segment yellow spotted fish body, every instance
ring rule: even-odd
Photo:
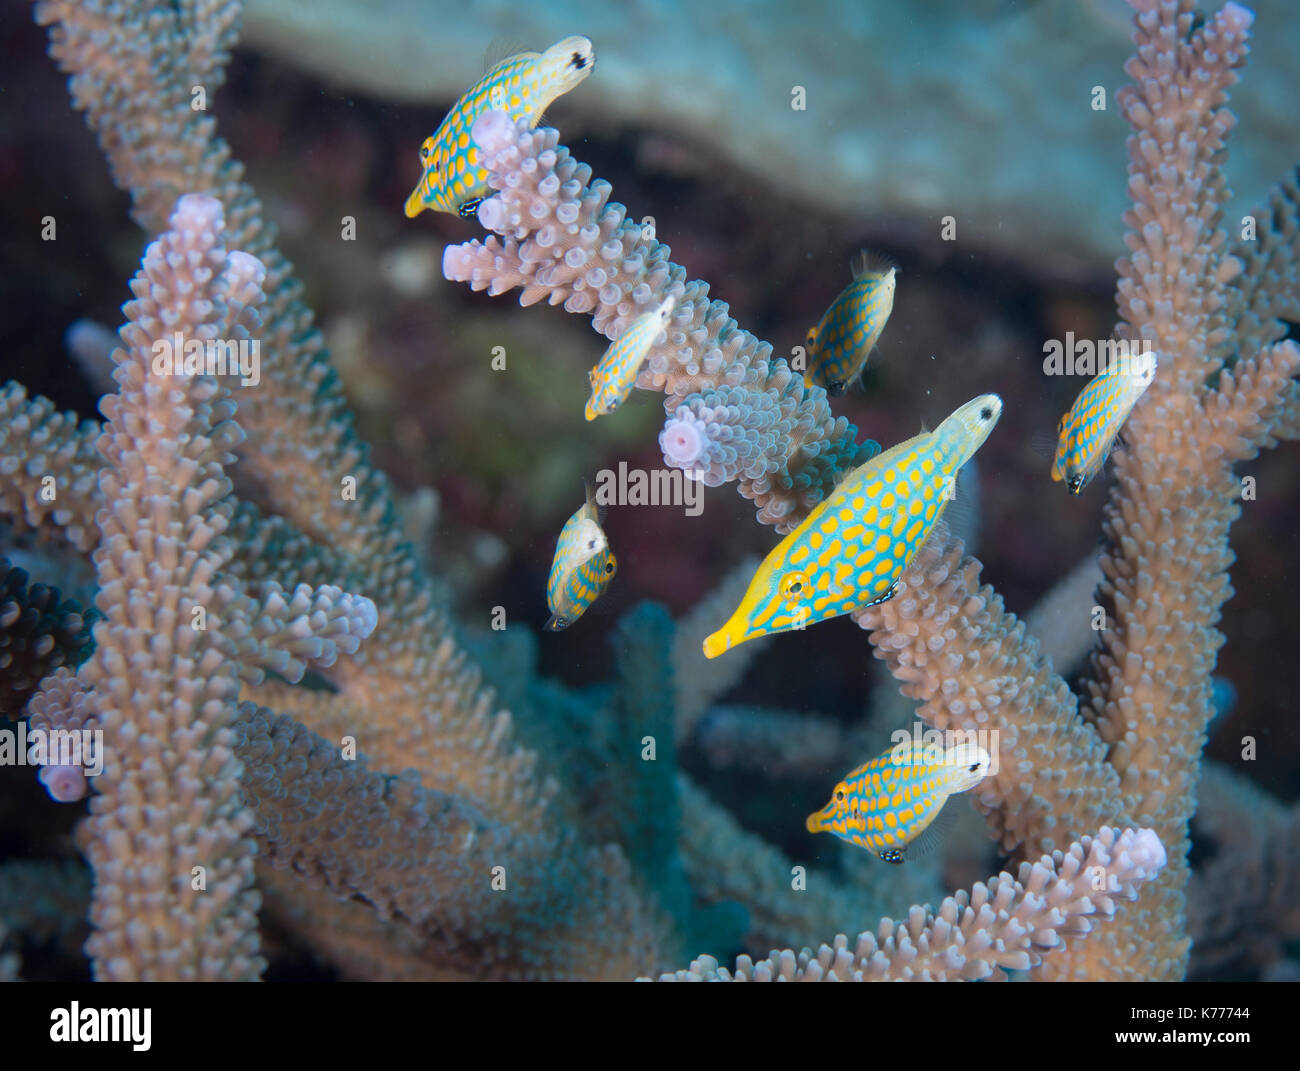
[[[1051,474],[1054,482],[1064,481],[1070,493],[1078,494],[1102,467],[1115,440],[1133,408],[1154,379],[1158,361],[1153,353],[1136,356],[1097,376],[1084,387],[1069,410],[1058,423],[1058,441]]]
[[[405,203],[405,214],[412,218],[425,209],[467,216],[473,215],[482,199],[491,193],[486,170],[478,166],[478,152],[469,135],[474,122],[481,113],[493,109],[507,112],[512,120],[526,119],[535,128],[549,104],[588,77],[595,63],[592,41],[583,36],[572,36],[559,41],[544,53],[526,52],[507,58],[494,67],[463,95],[419,150],[424,175]]]
[[[852,264],[853,282],[837,296],[816,326],[807,333],[807,370],[804,375],[805,386],[821,385],[832,396],[836,396],[859,377],[891,314],[894,299],[896,268],[884,258],[862,251]]]
[[[808,517],[770,552],[758,568],[741,603],[726,624],[703,641],[704,654],[710,659],[756,636],[787,631],[832,618],[889,598],[903,570],[935,526],[955,485],[957,473],[984,441],[1001,415],[1001,399],[989,393],[964,404],[932,431],[920,434],[871,459],[850,473]]]
[[[669,296],[656,308],[636,318],[616,341],[609,346],[599,363],[589,374],[592,393],[585,407],[586,420],[591,421],[616,409],[630,393],[645,357],[658,336],[666,329],[675,306],[675,298]]]
[[[560,631],[572,625],[604,591],[616,572],[616,561],[600,522],[599,512],[592,491],[589,485],[586,490],[586,501],[566,522],[561,531],[548,578],[547,601],[552,616],[545,626],[547,631]]]
[[[886,862],[902,864],[907,846],[914,843],[934,821],[951,795],[969,790],[989,774],[993,757],[982,746],[964,743],[948,748],[915,742],[896,746],[851,772],[835,788],[828,803],[805,820],[809,832],[828,832],[871,851]]]

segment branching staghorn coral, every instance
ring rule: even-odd
[[[1035,863],[1023,862],[1014,878],[1006,872],[975,888],[944,900],[936,913],[919,906],[912,909],[906,921],[882,920],[876,934],[860,933],[852,950],[843,934],[813,953],[808,948],[798,955],[788,949],[755,963],[747,956],[740,957],[733,974],[710,957],[698,960],[666,980],[883,981],[1006,980],[1006,970],[1026,970],[1041,963],[1045,952],[1075,945],[1091,929],[1091,916],[1114,917],[1117,897],[1135,898],[1138,887],[1152,879],[1165,864],[1165,851],[1152,830],[1117,832],[1104,826],[1096,838],[1088,837]]]
[[[214,413],[219,450],[203,462],[223,467],[182,500],[185,509],[215,508],[190,525],[198,546],[167,553],[187,570],[220,540],[219,558],[205,566],[204,583],[224,569],[206,604],[264,610],[228,636],[209,628],[207,660],[161,666],[153,686],[220,703],[223,716],[184,761],[200,764],[199,791],[215,791],[228,811],[225,851],[235,872],[221,888],[232,906],[229,921],[197,915],[141,935],[132,893],[157,897],[175,861],[101,790],[82,840],[97,873],[92,948],[99,977],[247,976],[258,973],[249,830],[278,847],[267,857],[337,894],[370,898],[376,909],[417,926],[441,968],[479,977],[630,977],[656,956],[660,921],[646,909],[620,851],[588,844],[560,824],[550,804],[557,789],[533,774],[534,756],[512,744],[509,714],[493,711],[491,697],[452,640],[402,531],[387,480],[369,466],[316,333],[251,192],[209,117],[189,107],[196,68],[214,89],[232,34],[237,4],[65,3],[38,4],[38,20],[52,25],[52,52],[72,74],[71,86],[146,228],[159,229],[177,192],[203,190],[214,197],[183,199],[156,261],[147,263],[136,312],[210,336],[216,330],[204,320],[186,321],[187,297],[151,276],[197,255],[205,287],[222,278],[214,250],[240,245],[230,258],[265,288],[243,296],[250,315],[260,313],[261,385],[237,388],[238,426],[229,400],[198,379],[185,387],[206,393],[193,414]],[[109,513],[134,509],[138,453],[169,458],[168,422],[189,408],[137,415],[123,400],[128,386],[147,400],[162,388],[148,378],[148,347],[160,334],[134,323],[118,374],[124,393],[104,400],[105,413],[128,420],[112,440],[121,473],[101,475],[98,493],[76,482],[77,504],[121,550]],[[158,594],[130,561],[118,563],[100,542],[101,607],[108,616],[80,687],[57,677],[33,700],[51,724],[68,723],[127,683],[114,629],[129,604],[134,621],[155,612]],[[241,660],[270,651],[279,621],[302,641],[374,632],[366,649],[329,669],[330,690],[298,688],[248,672]],[[329,817],[339,771],[304,778],[324,757],[319,733],[337,750],[348,738],[375,767],[410,771],[391,800],[375,781],[356,785],[357,821],[339,816],[327,841],[294,832],[303,813]],[[305,723],[291,730],[266,716],[235,722],[234,697],[242,675],[253,698],[279,700]],[[119,846],[118,821],[125,821],[157,858],[148,871],[122,870],[103,845]],[[77,422],[62,417],[36,456],[82,457]],[[329,613],[327,579],[373,597],[381,612]],[[392,854],[419,827],[438,848],[415,874]],[[21,512],[34,461],[19,448],[3,502]],[[148,812],[164,830],[192,831],[204,819],[183,820],[194,791],[174,791],[175,812]],[[113,747],[122,725],[119,710],[94,710]],[[167,795],[174,775],[145,753],[156,791]],[[301,675],[300,660],[270,663],[289,682]],[[154,519],[181,507],[150,491]],[[49,403],[35,399],[22,410],[49,424]],[[196,451],[207,439],[200,428],[176,431]],[[197,295],[209,315],[220,307],[217,294]],[[245,590],[265,592],[259,607],[247,606]],[[241,755],[251,781],[240,794]],[[343,610],[372,604],[340,597]],[[229,494],[224,467],[244,498]],[[502,825],[501,836],[476,835]]]
[[[1135,132],[1130,139],[1130,257],[1119,261],[1119,339],[1148,341],[1160,356],[1160,375],[1129,423],[1106,516],[1101,595],[1111,612],[1084,709],[991,589],[978,587],[978,563],[962,557],[960,541],[937,539],[914,559],[893,599],[855,615],[910,697],[924,701],[922,716],[940,728],[998,729],[1003,766],[975,794],[1004,850],[1030,860],[1106,825],[1154,825],[1169,848],[1170,865],[1142,902],[1044,965],[1043,977],[1181,977],[1186,969],[1185,901],[1187,833],[1205,728],[1212,709],[1209,677],[1222,636],[1213,628],[1229,592],[1227,528],[1239,512],[1231,466],[1300,431],[1299,351],[1277,318],[1296,309],[1297,237],[1294,185],[1277,192],[1258,247],[1231,257],[1221,222],[1223,141],[1233,121],[1225,100],[1245,56],[1251,14],[1234,2],[1197,27],[1191,1],[1135,0],[1138,54],[1127,67],[1136,84],[1121,93],[1120,103]],[[761,380],[746,378],[751,360],[764,367],[770,351],[743,344],[733,357],[716,347],[702,287],[666,265],[667,254],[607,202],[610,189],[569,157],[553,131],[512,126],[498,112],[481,117],[473,132],[497,195],[482,203],[478,219],[501,237],[447,249],[444,274],[495,294],[520,286],[524,305],[545,296],[574,312],[594,312],[593,327],[613,338],[631,316],[676,293],[680,320],[642,371],[638,386],[666,391],[670,416],[660,440],[667,465],[699,469],[710,486],[740,477],[742,494],[760,500],[760,518],[786,532],[816,497],[773,509],[761,481],[802,455],[804,443],[773,415],[781,400],[799,397],[780,361],[765,399]],[[823,398],[811,390],[802,399],[819,413]]]
[[[403,543],[387,480],[369,466],[290,273],[209,119],[188,109],[194,68],[213,86],[233,34],[233,4],[41,4],[42,21],[59,20],[55,49],[147,228],[160,231],[180,192],[206,191],[225,207],[225,228],[212,200],[186,199],[162,241],[187,250],[245,249],[263,264],[264,389],[237,391],[240,443],[228,428],[207,457],[244,497],[215,493],[190,515],[215,528],[232,598],[269,587],[334,584],[375,599],[374,630],[359,649],[327,669],[332,691],[249,681],[237,719],[230,684],[273,655],[269,647],[223,650],[216,680],[226,735],[209,752],[219,776],[197,782],[230,808],[228,918],[202,918],[172,949],[134,942],[129,918],[95,917],[101,975],[190,975],[185,948],[220,948],[199,971],[244,974],[257,967],[248,921],[248,832],[277,871],[267,880],[281,917],[355,972],[397,977],[628,977],[654,966],[663,931],[618,849],[591,847],[556,823],[565,801],[540,779],[437,613],[411,548]],[[981,796],[1006,846],[1023,845],[1018,879],[1004,875],[870,935],[754,964],[744,957],[737,973],[757,977],[991,977],[1058,961],[1062,973],[1114,976],[1125,955],[1146,975],[1178,936],[1121,944],[1113,924],[1082,940],[1091,912],[1103,917],[1165,864],[1160,840],[1148,830],[1114,833],[1106,816],[1131,813],[1096,730],[1078,718],[1021,633],[951,548],[929,548],[907,576],[912,598],[884,605],[912,617],[874,626],[906,678],[924,618],[962,672],[939,687],[948,717],[990,709],[1016,757]],[[548,132],[497,131],[508,166],[566,169],[563,181],[518,193],[532,220],[552,220],[557,229],[533,248],[519,235],[448,256],[447,265],[477,263],[476,286],[499,264],[509,284],[596,315],[610,334],[666,287],[689,297],[665,353],[653,355],[641,385],[666,391],[670,416],[662,441],[670,460],[715,484],[736,477],[766,522],[789,529],[870,446],[854,446],[855,433],[714,303],[613,207]],[[152,608],[135,576],[100,542],[108,622],[84,680],[57,673],[34,702],[45,719],[99,717],[98,674],[131,639],[112,615]],[[104,494],[68,477],[86,434],[62,417],[39,448],[75,492],[62,511],[25,518],[95,544],[133,497]],[[696,895],[729,897],[704,885],[726,858],[705,831],[723,827],[722,846],[754,865],[764,856],[684,777],[677,790],[684,861]],[[826,896],[834,922],[788,893],[753,905],[754,931],[772,942],[805,938],[871,917],[849,896]],[[1251,395],[1285,387],[1285,360],[1255,369],[1242,360],[1227,418],[1256,434]],[[42,467],[30,462],[0,477],[0,505],[11,519],[30,509],[22,484]],[[336,924],[358,914],[328,893],[363,899],[377,946],[363,949]],[[95,842],[105,835],[100,796],[83,840],[105,886],[123,885]],[[140,422],[116,433],[118,467],[159,446]],[[514,894],[490,905],[484,873],[504,852]],[[225,395],[198,380],[192,414],[230,415]],[[700,717],[679,705],[644,712],[658,726]],[[986,687],[987,654],[1022,691]],[[14,407],[44,426],[53,408],[18,397]],[[365,764],[342,760],[337,742],[356,736]],[[124,367],[139,367],[145,330],[120,357]],[[648,621],[659,649],[647,665],[664,664],[669,637]],[[787,861],[777,859],[758,884],[788,880]],[[1287,278],[1286,256],[1273,245],[1270,273]],[[1263,317],[1276,301],[1251,290],[1250,306]],[[160,684],[184,688],[189,680],[176,665]],[[356,500],[339,495],[344,476],[356,477]],[[693,965],[695,975],[725,976],[708,960]],[[130,416],[130,401],[109,403],[106,413]],[[591,268],[593,242],[612,267]],[[518,232],[523,220],[499,214],[497,221]],[[292,872],[315,886],[300,897]]]

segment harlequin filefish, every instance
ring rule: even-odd
[[[930,533],[952,495],[957,473],[985,440],[1000,416],[1002,404],[997,394],[985,394],[960,407],[931,432],[924,432],[869,460],[849,474],[761,563],[742,601],[726,624],[703,641],[704,655],[710,659],[758,635],[790,631],[890,599],[905,567]]]
[[[853,282],[836,297],[817,325],[810,329],[807,336],[807,369],[804,375],[805,386],[822,385],[831,396],[838,395],[859,377],[891,314],[895,290],[896,267],[884,256],[861,251],[852,264]]]
[[[875,853],[882,861],[903,864],[906,850],[930,827],[951,795],[969,790],[989,775],[992,758],[986,749],[976,744],[962,743],[946,749],[935,745],[914,742],[895,746],[850,773],[836,786],[827,805],[807,817],[806,826],[809,832],[828,832]]]
[[[1158,363],[1155,354],[1145,353],[1116,363],[1113,367],[1094,378],[1083,388],[1070,409],[1058,423],[1058,440],[1051,473],[1053,481],[1064,482],[1071,493],[1078,494],[1101,469],[1122,427],[1139,399],[1154,380]]]
[[[549,631],[560,631],[572,625],[604,591],[615,574],[617,565],[615,557],[610,549],[591,487],[586,485],[586,501],[566,522],[561,531],[548,578],[547,601],[552,615],[544,628]]]
[[[476,117],[491,108],[507,112],[512,120],[527,119],[530,128],[536,126],[549,104],[584,80],[595,66],[593,43],[585,36],[570,36],[558,42],[542,53],[527,52],[514,55],[497,64],[460,98],[436,130],[421,146],[420,159],[425,173],[405,204],[405,214],[412,218],[425,208],[472,217],[481,201],[491,193],[486,170],[477,166],[478,151],[469,134]]]
[[[667,326],[677,300],[670,296],[656,308],[636,318],[608,348],[597,365],[589,374],[592,393],[585,407],[586,420],[591,421],[616,409],[628,396],[647,353],[659,335]]]

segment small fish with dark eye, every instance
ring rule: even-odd
[[[1120,359],[1084,387],[1069,410],[1058,423],[1058,440],[1051,473],[1054,482],[1064,482],[1070,493],[1077,495],[1102,468],[1123,426],[1136,404],[1154,380],[1158,365],[1156,355],[1148,352]]]
[[[512,120],[526,119],[530,128],[537,126],[549,104],[587,78],[596,64],[592,42],[585,36],[570,36],[559,41],[543,53],[525,52],[506,58],[491,69],[461,97],[419,151],[423,175],[405,203],[405,214],[412,218],[425,209],[473,217],[481,201],[491,193],[486,170],[478,166],[478,150],[469,134],[477,116],[491,109],[507,112]]]
[[[589,421],[612,412],[626,399],[634,384],[641,366],[657,337],[666,330],[676,305],[676,299],[670,295],[655,308],[637,317],[609,347],[597,365],[588,375],[592,392],[585,408],[585,418]]]
[[[803,379],[806,387],[821,385],[831,397],[838,395],[859,378],[891,315],[895,290],[896,266],[884,256],[863,251],[852,262],[853,281],[837,296],[816,326],[810,329],[807,336],[807,367]]]
[[[552,615],[544,627],[548,631],[560,631],[572,625],[606,589],[616,572],[617,564],[601,524],[601,516],[591,487],[588,483],[585,487],[585,502],[566,522],[560,533],[548,578],[547,601]]]
[[[829,803],[806,818],[808,832],[828,832],[872,852],[885,862],[903,864],[906,852],[933,824],[950,796],[971,789],[991,773],[992,757],[986,748],[974,743],[958,743],[949,748],[914,741],[895,746],[849,773],[833,790]]]
[[[847,475],[823,502],[770,552],[758,568],[740,604],[727,623],[703,641],[704,655],[711,659],[757,636],[797,629],[881,602],[893,596],[900,576],[937,523],[953,493],[957,473],[983,443],[999,419],[1003,404],[995,393],[979,396],[957,409],[932,432],[924,432],[872,458]]]

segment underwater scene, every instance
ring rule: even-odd
[[[1300,573],[1300,9],[1286,0],[762,0],[498,3],[409,0],[41,0],[4,7],[0,171],[0,978],[16,980],[735,980],[1300,981]]]

